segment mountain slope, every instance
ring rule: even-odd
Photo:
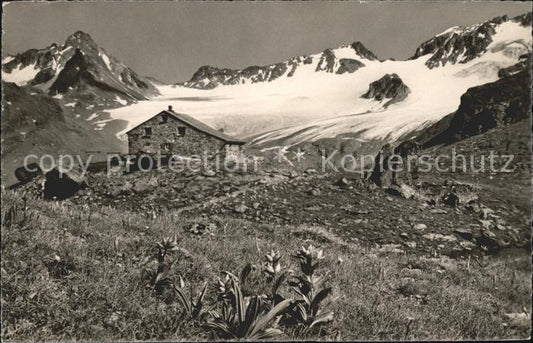
[[[117,151],[121,149],[121,142],[113,136],[103,134],[93,130],[92,125],[87,122],[68,115],[57,99],[52,98],[39,90],[26,87],[20,87],[12,83],[2,83],[3,92],[2,107],[2,149],[1,153],[2,167],[2,183],[9,186],[17,181],[14,174],[15,169],[23,165],[25,157],[29,154],[40,156],[47,154],[53,156],[56,162],[60,154],[80,155],[85,160],[88,151]],[[35,162],[34,158],[29,162]]]
[[[528,55],[524,60],[509,68],[500,70],[500,75],[504,76],[495,82],[471,88],[461,97],[461,102],[456,112],[436,123],[419,135],[416,139],[425,146],[428,147],[439,144],[448,144],[462,140],[466,138],[480,134],[492,129],[521,121],[530,117],[531,111],[530,83],[531,79],[531,60]]]
[[[35,126],[37,127],[47,125],[51,123],[64,122],[64,117],[62,114],[62,109],[57,100],[53,99],[42,92],[38,90],[34,90],[30,93],[13,83],[6,83],[2,82],[2,87],[4,99],[1,126],[3,136],[11,133],[18,129],[23,129],[29,126]]]

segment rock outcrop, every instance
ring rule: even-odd
[[[404,193],[411,193],[411,190],[402,186],[405,185],[415,185],[418,181],[418,166],[419,162],[417,153],[420,149],[420,145],[414,141],[407,141],[394,148],[389,144],[385,144],[381,149],[375,159],[374,168],[370,178],[375,184],[383,188],[393,188],[395,192]],[[410,194],[408,198],[414,196],[414,194]]]
[[[372,174],[370,176],[370,180],[380,187],[387,188],[391,186],[393,177],[392,176],[393,173],[391,169],[391,165],[393,153],[393,147],[389,144],[385,144],[377,155],[376,157]]]
[[[378,57],[372,52],[365,47],[361,42],[357,41],[350,45],[351,48],[354,49],[357,55],[368,60],[378,60]]]
[[[332,51],[331,49],[326,49],[322,54],[315,70],[316,71],[324,71],[332,73],[334,70],[336,56],[335,55]]]
[[[369,85],[369,90],[361,97],[368,99],[374,99],[378,101],[381,101],[385,99],[391,99],[384,104],[385,108],[395,103],[403,101],[407,97],[411,90],[405,85],[401,79],[397,74],[393,73],[394,74],[386,74],[378,80],[373,82]]]
[[[495,82],[471,88],[461,97],[461,102],[456,112],[444,118],[424,131],[417,139],[426,147],[442,144],[448,144],[483,133],[491,129],[511,124],[528,118],[531,114],[530,84],[531,80],[531,61],[528,57],[511,67],[499,71],[503,77]]]
[[[365,66],[363,63],[357,60],[353,59],[345,59],[343,58],[338,61],[340,65],[336,72],[336,74],[352,73],[359,69],[360,68]]]
[[[45,173],[46,179],[44,186],[44,193],[43,195],[45,199],[51,199],[60,200],[68,198],[74,195],[81,189],[87,188],[87,182],[81,171],[77,169],[67,170],[57,167]]]

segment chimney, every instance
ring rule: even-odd
[[[168,108],[169,111],[172,111],[172,105],[169,105]]]

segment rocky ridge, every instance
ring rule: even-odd
[[[231,85],[249,83],[269,82],[284,76],[289,77],[294,76],[303,66],[312,65],[315,72],[321,72],[341,74],[348,73],[352,73],[358,69],[365,66],[364,60],[371,61],[377,60],[377,57],[360,42],[354,42],[353,44],[340,47],[336,49],[326,49],[322,53],[313,55],[305,55],[291,58],[287,61],[260,67],[261,66],[252,66],[242,69],[238,69],[218,68],[210,66],[203,66],[197,70],[189,81],[183,83],[184,86],[203,89],[211,89],[221,85]],[[357,56],[361,59],[338,57],[340,50],[349,51]]]
[[[525,27],[531,26],[532,18],[532,12],[510,19],[506,15],[497,17],[483,23],[467,27],[453,27],[423,43],[417,48],[415,53],[410,59],[415,59],[430,54],[432,56],[426,61],[426,66],[431,69],[441,66],[445,66],[448,63],[452,64],[459,63],[466,63],[485,53],[487,48],[492,42],[492,38],[496,32],[497,25],[510,21],[516,22]],[[516,41],[519,44],[524,42]]]

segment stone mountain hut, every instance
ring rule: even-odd
[[[221,155],[225,159],[239,159],[242,155],[242,147],[246,142],[227,135],[210,127],[186,114],[177,113],[172,110],[172,105],[168,109],[157,114],[126,132],[128,139],[128,148],[129,154],[134,155],[146,154],[151,155],[159,153],[164,156],[176,155],[185,157],[195,155],[203,156],[206,151],[209,156]]]

